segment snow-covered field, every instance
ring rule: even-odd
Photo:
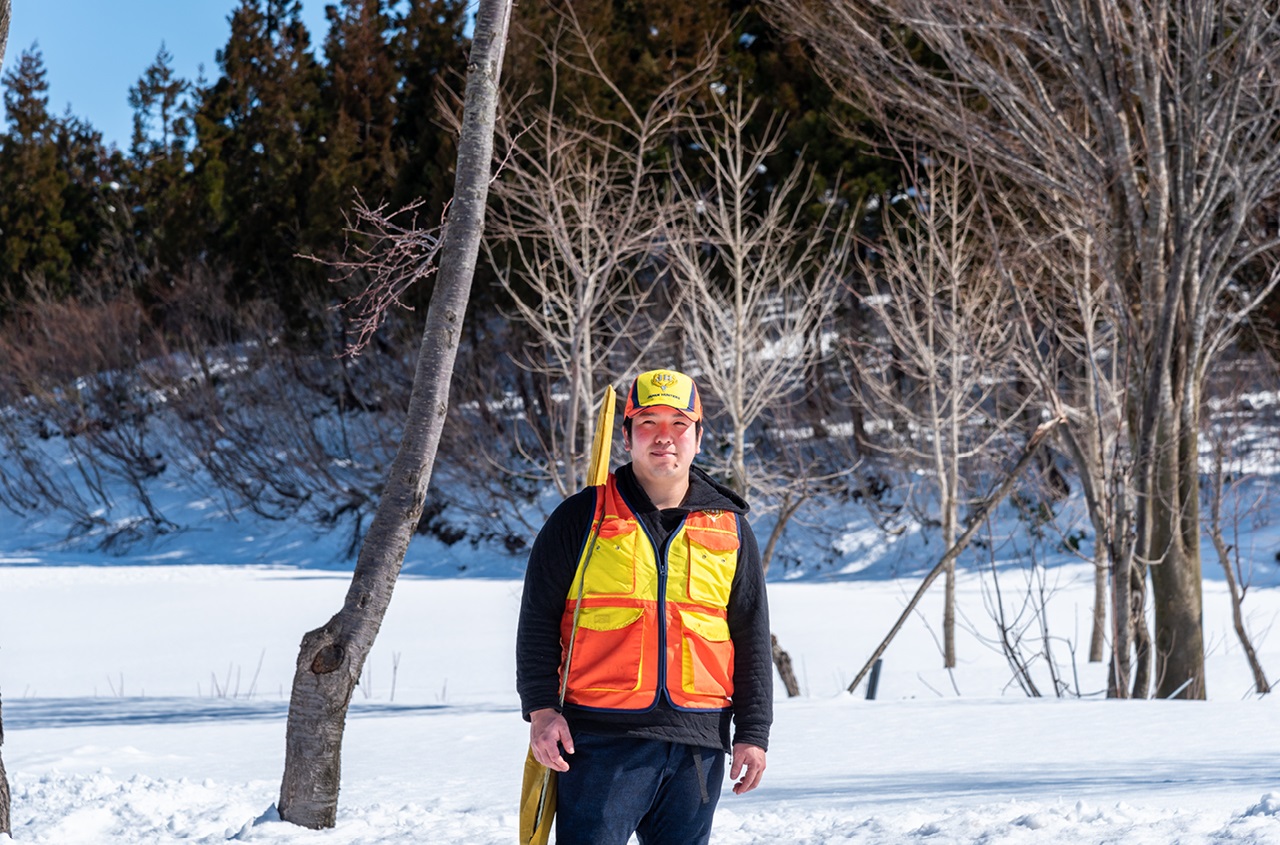
[[[347,722],[339,824],[329,831],[305,831],[273,817],[282,770],[287,693],[300,637],[339,609],[350,572],[333,565],[332,540],[243,522],[214,524],[165,538],[120,558],[43,543],[28,524],[0,517],[0,692],[3,696],[4,759],[12,785],[13,842],[65,845],[246,841],[265,843],[514,843],[516,802],[527,737],[514,691],[513,643],[520,588],[517,562],[470,561],[489,577],[439,577],[465,556],[493,556],[495,552],[415,545]],[[1106,701],[1103,667],[1085,662],[1092,583],[1085,565],[1057,560],[1046,572],[1052,594],[1049,624],[1063,680],[1084,697],[1028,699],[1013,682],[1005,659],[988,644],[991,573],[972,563],[960,577],[960,666],[951,674],[939,668],[940,593],[931,596],[887,651],[876,700],[843,691],[913,593],[922,568],[929,550],[914,546],[915,563],[864,565],[884,552],[854,534],[841,544],[844,561],[829,576],[770,580],[773,627],[795,663],[805,695],[789,701],[778,688],[775,729],[763,786],[745,797],[724,792],[713,843],[1280,843],[1280,699],[1256,697],[1231,622],[1225,588],[1206,558],[1205,614],[1209,702]],[[1245,608],[1271,678],[1280,678],[1280,590],[1274,529],[1263,520],[1252,536],[1258,571]],[[1025,571],[1008,551],[1001,586],[1009,596]]]

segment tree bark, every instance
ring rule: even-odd
[[[0,757],[0,834],[11,834],[10,812],[11,802],[10,790],[2,757]],[[7,8],[2,8],[0,12],[0,24],[7,24]],[[3,57],[3,35],[6,30],[0,26],[0,61]],[[0,747],[3,747],[3,728],[2,711],[0,711]],[[7,0],[0,0],[1,3]]]
[[[1167,406],[1159,411],[1161,417],[1151,449],[1152,458],[1151,483],[1145,494],[1151,505],[1144,505],[1143,515],[1150,522],[1146,535],[1150,538],[1144,560],[1149,565],[1154,607],[1154,647],[1156,697],[1163,698],[1205,699],[1206,695],[1202,622],[1202,578],[1199,548],[1199,473],[1196,431],[1179,431],[1179,422],[1172,407]],[[1140,524],[1139,537],[1145,536]]]
[[[468,66],[463,119],[460,133],[454,195],[443,234],[439,273],[428,311],[403,436],[366,538],[342,609],[323,626],[303,635],[288,714],[285,768],[278,807],[282,819],[312,829],[333,827],[336,820],[342,738],[350,699],[387,608],[410,541],[421,514],[447,410],[449,386],[483,230],[491,169],[498,87],[511,10],[511,0],[480,0]]]
[[[0,0],[0,65],[2,65],[5,55],[11,16],[11,0]]]
[[[801,691],[795,675],[790,655],[780,646],[776,635],[771,634],[772,653],[773,661],[780,677],[787,691],[788,697],[798,697]]]
[[[0,834],[10,834],[10,792],[2,757],[0,755]],[[6,49],[11,16],[11,0],[0,0],[0,65],[2,67]],[[0,746],[3,746],[3,731],[2,714],[0,714]]]
[[[1094,600],[1088,662],[1093,663],[1101,663],[1104,657],[1106,636],[1107,573],[1108,569],[1107,552],[1104,539],[1095,530],[1094,557]]]
[[[1136,561],[1131,561],[1129,570],[1130,578],[1128,594],[1129,610],[1128,621],[1130,636],[1133,648],[1132,681],[1129,697],[1144,699],[1150,696],[1153,665],[1153,642],[1146,615],[1146,593],[1147,565]]]

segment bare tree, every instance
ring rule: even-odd
[[[691,98],[705,86],[712,55],[709,51],[693,69],[673,79],[646,104],[633,103],[603,67],[592,35],[584,31],[571,6],[565,5],[557,33],[543,46],[552,72],[550,88],[533,103],[526,100],[499,129],[499,141],[506,147],[505,168],[494,188],[493,232],[508,265],[497,270],[514,309],[513,316],[533,338],[519,364],[531,374],[540,391],[523,409],[532,448],[524,448],[524,459],[552,481],[562,497],[581,488],[589,459],[593,410],[600,382],[618,382],[635,372],[661,334],[664,320],[654,318],[662,269],[657,262],[658,239],[667,205],[661,188],[669,173],[662,150]],[[604,87],[611,95],[611,115],[596,114],[586,102],[563,102],[562,76]]]
[[[868,110],[895,133],[932,149],[967,153],[1033,204],[1054,204],[1075,211],[1097,247],[1099,277],[1114,290],[1125,354],[1133,363],[1124,393],[1134,465],[1136,558],[1149,565],[1154,597],[1158,696],[1205,697],[1197,459],[1201,392],[1206,370],[1234,328],[1278,282],[1276,226],[1258,216],[1280,192],[1280,145],[1273,143],[1280,120],[1280,8],[1247,0],[1180,0],[1152,5],[1141,0],[1068,0],[1030,5],[999,0],[768,0],[780,23],[808,40],[839,96]],[[1263,282],[1246,289],[1241,270],[1257,269]],[[918,61],[922,44],[937,62]]]
[[[2,757],[0,757],[0,834],[11,834],[10,814],[11,810],[11,800],[10,789]],[[5,5],[0,16],[0,61],[3,57],[3,36],[7,28],[7,0],[3,0]],[[0,712],[0,746],[3,746],[3,725],[2,712]]]
[[[7,834],[11,833],[10,814],[10,792],[2,756],[0,754],[0,834]],[[11,10],[10,0],[0,0],[0,65],[2,65],[6,49],[10,22]],[[2,715],[0,715],[0,746],[3,746],[3,728]]]
[[[963,162],[942,158],[913,166],[907,189],[882,209],[884,235],[858,258],[868,291],[861,303],[873,314],[882,338],[851,354],[864,394],[861,402],[866,418],[887,432],[880,448],[908,467],[923,468],[937,503],[943,549],[954,546],[959,528],[961,506],[968,497],[962,486],[975,461],[1003,439],[1021,415],[1023,407],[1001,407],[999,395],[1015,373],[1011,351],[1017,342],[1017,321],[1011,319],[1011,301],[994,256],[972,172]],[[943,645],[944,667],[955,668],[955,559],[945,566]]]
[[[816,197],[812,174],[801,157],[780,178],[768,173],[766,162],[781,144],[782,123],[770,117],[761,136],[753,139],[749,127],[758,103],[748,103],[741,85],[734,91],[714,87],[708,113],[694,116],[688,129],[691,149],[700,152],[679,163],[675,183],[680,213],[669,221],[666,235],[673,273],[682,290],[680,315],[687,355],[696,365],[703,389],[717,399],[730,426],[725,463],[731,486],[743,495],[780,506],[767,550],[770,555],[786,523],[806,497],[795,476],[812,474],[811,468],[773,464],[751,456],[755,446],[749,433],[759,420],[803,394],[804,376],[829,352],[823,337],[850,264],[854,222],[830,197]],[[791,695],[799,695],[799,685],[789,672],[790,660],[775,640],[775,662]],[[815,221],[805,219],[815,200],[822,210]]]
[[[439,273],[428,311],[402,443],[389,472],[381,499],[362,548],[343,608],[322,627],[305,634],[301,642],[288,715],[285,768],[278,807],[282,819],[317,830],[335,825],[340,775],[341,742],[351,696],[391,599],[393,588],[423,506],[447,409],[450,380],[483,231],[493,155],[494,126],[500,76],[511,11],[511,0],[481,0],[476,15],[468,72],[453,199],[443,234]]]
[[[1018,479],[1030,464],[1045,440],[1062,421],[1060,414],[1040,424],[1027,440],[1017,460],[1000,481],[979,503],[967,520],[967,525],[957,538],[955,543],[944,551],[939,560],[925,577],[888,633],[855,676],[846,691],[853,693],[858,685],[884,653],[931,585],[967,547],[974,535],[1013,488]]]
[[[1150,635],[1145,616],[1146,564],[1135,556],[1132,527],[1134,514],[1133,457],[1129,448],[1127,391],[1131,365],[1116,316],[1123,309],[1114,300],[1118,290],[1098,277],[1091,227],[1078,225],[1075,218],[1057,208],[1013,207],[1001,197],[995,204],[1006,231],[1013,233],[1003,263],[1030,342],[1024,345],[1017,359],[1019,369],[1064,411],[1067,423],[1058,429],[1058,439],[1076,468],[1094,535],[1093,552],[1095,595],[1088,660],[1101,662],[1108,636],[1113,644],[1107,690],[1110,697],[1147,697],[1152,668]],[[1107,628],[1108,606],[1113,624]]]
[[[789,172],[775,178],[765,164],[781,143],[781,123],[772,118],[760,138],[752,138],[748,128],[758,103],[747,103],[741,90],[714,94],[708,115],[695,116],[689,129],[691,146],[703,152],[680,163],[676,183],[680,214],[669,222],[666,235],[674,275],[682,290],[681,322],[687,355],[696,364],[704,389],[717,399],[730,426],[725,467],[732,487],[744,495],[776,499],[791,482],[752,456],[751,428],[774,409],[794,401],[804,394],[804,377],[830,350],[823,336],[850,267],[854,221],[828,197],[815,197],[812,175],[800,157]],[[822,208],[817,220],[805,219],[815,201]]]
[[[0,393],[22,410],[0,425],[11,447],[5,469],[0,469],[0,501],[19,512],[42,508],[61,511],[72,519],[76,531],[107,530],[104,546],[149,533],[165,533],[174,526],[151,498],[147,483],[165,470],[167,461],[154,435],[155,369],[148,360],[162,347],[142,310],[131,297],[104,298],[105,285],[80,299],[58,301],[38,277],[29,280],[30,298],[8,316],[0,346],[0,367],[5,373]],[[22,443],[33,425],[46,437],[60,437],[70,460],[60,462]],[[142,515],[119,518],[121,503],[112,496],[113,480],[125,484]]]
[[[5,55],[9,30],[11,17],[11,0],[0,0],[0,64],[2,64]]]
[[[1215,397],[1218,401],[1210,403],[1218,409],[1211,420],[1205,420],[1205,433],[1212,456],[1212,469],[1204,486],[1209,512],[1204,528],[1212,543],[1227,583],[1232,610],[1233,625],[1253,676],[1255,691],[1260,695],[1269,693],[1272,687],[1262,666],[1245,620],[1243,605],[1252,581],[1252,564],[1245,559],[1240,549],[1240,523],[1262,505],[1260,501],[1249,501],[1249,484],[1253,479],[1244,466],[1261,457],[1248,451],[1258,445],[1249,443],[1246,426],[1250,424],[1242,410],[1244,393],[1240,380],[1236,380],[1225,396]]]

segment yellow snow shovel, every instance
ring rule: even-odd
[[[524,765],[520,809],[520,845],[547,845],[552,827],[556,804],[556,772],[538,763],[530,747]],[[598,487],[604,485],[608,475],[616,397],[614,388],[610,384],[606,389],[596,422],[588,478],[589,485]],[[562,708],[567,690],[568,668],[572,657],[582,596],[582,582],[580,578],[574,622],[566,654],[559,699]],[[593,524],[587,548],[593,550],[599,525]]]

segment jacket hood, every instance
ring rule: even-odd
[[[689,511],[721,510],[744,515],[749,512],[750,506],[744,499],[732,490],[716,481],[699,467],[695,466],[690,468],[690,486],[679,509]],[[647,507],[653,509],[652,503],[635,477],[632,465],[628,463],[618,468],[615,474],[627,494],[641,501],[635,502],[634,507]]]

